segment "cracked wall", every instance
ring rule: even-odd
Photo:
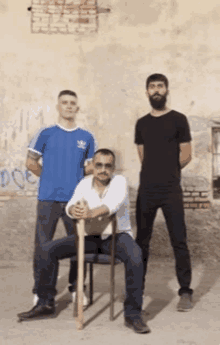
[[[32,4],[29,0],[0,0],[0,26],[2,34],[0,50],[0,170],[7,169],[11,173],[15,168],[20,169],[25,176],[24,165],[27,143],[39,127],[55,123],[57,116],[55,108],[58,92],[63,89],[74,89],[79,96],[80,108],[77,122],[86,126],[95,133],[100,147],[109,147],[117,152],[117,169],[127,177],[134,198],[138,186],[140,166],[134,142],[134,127],[138,118],[146,114],[150,109],[145,93],[145,80],[150,73],[159,72],[166,74],[170,82],[170,95],[168,101],[170,107],[187,115],[191,127],[193,139],[193,160],[183,171],[183,186],[204,188],[203,192],[211,192],[212,166],[211,127],[213,118],[219,120],[220,66],[220,6],[217,0],[199,3],[195,0],[172,0],[140,1],[104,0],[98,4],[103,9],[99,15],[98,33],[93,35],[56,35],[32,34],[30,28],[31,13],[26,9]],[[0,187],[1,196],[8,198],[7,192],[13,194],[19,187],[11,184],[6,187]],[[35,187],[25,180],[25,189],[30,195],[36,194]],[[7,208],[2,200],[2,207]]]

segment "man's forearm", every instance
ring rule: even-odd
[[[102,216],[108,216],[109,214],[109,210],[106,205],[105,207],[104,205],[96,208],[90,209],[87,206],[86,208],[82,207],[78,204],[74,204],[76,205],[72,205],[67,208],[67,214],[76,219],[91,219],[96,218]]]
[[[32,172],[32,173],[38,177],[40,177],[40,176],[42,172],[42,166],[38,163],[34,164],[33,165],[31,164],[27,166],[27,169]]]
[[[192,158],[192,149],[190,141],[185,143],[181,143],[180,146],[180,150],[179,163],[182,170],[191,160]]]
[[[41,156],[37,153],[36,152],[28,151],[28,153],[26,163],[26,168],[32,172],[32,173],[38,177],[40,177],[42,170],[42,166],[39,162]]]
[[[105,206],[104,205],[96,208],[94,208],[89,210],[89,213],[88,218],[96,218],[102,216],[108,216],[109,214],[109,209]]]
[[[141,164],[143,164],[144,154],[144,145],[137,145],[137,149],[139,158]]]

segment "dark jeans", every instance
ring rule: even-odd
[[[137,234],[136,241],[142,250],[144,266],[143,285],[144,290],[145,278],[147,270],[147,265],[149,254],[149,245],[152,233],[153,224],[158,208],[161,208],[164,215],[174,253],[176,264],[176,272],[178,281],[180,286],[179,295],[185,292],[192,294],[192,289],[190,289],[191,277],[191,268],[190,257],[187,245],[187,239],[182,196],[182,192],[181,188],[169,193],[163,194],[150,193],[145,190],[140,188],[137,200],[136,216],[137,226]]]
[[[126,317],[135,317],[140,314],[142,305],[142,289],[143,265],[141,253],[141,250],[133,238],[129,235],[125,233],[116,234],[116,257],[120,259],[124,262],[125,268],[126,292],[126,298],[124,304],[124,313]],[[75,234],[70,236],[53,241],[47,241],[41,244],[41,254],[39,257],[39,261],[38,265],[39,269],[39,283],[37,291],[39,297],[45,300],[52,300],[56,294],[56,286],[59,264],[59,260],[67,258],[76,255],[77,250],[76,245],[77,241]],[[85,252],[97,252],[98,248],[101,253],[110,254],[111,236],[104,240],[95,236],[85,236]]]
[[[76,230],[73,220],[67,216],[65,212],[65,208],[67,203],[62,203],[54,201],[39,201],[37,208],[37,218],[35,240],[34,261],[33,265],[35,285],[34,284],[33,293],[35,294],[37,293],[37,289],[39,285],[40,274],[39,271],[39,265],[41,252],[40,248],[42,243],[52,240],[55,233],[56,228],[59,218],[61,218],[64,224],[66,232],[68,236],[73,235]],[[72,291],[74,290],[76,285],[77,271],[77,263],[75,260],[71,260],[69,278],[69,282],[71,286],[69,289]]]

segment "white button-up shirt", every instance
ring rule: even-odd
[[[117,232],[125,232],[133,237],[133,234],[131,228],[129,210],[129,203],[127,183],[125,177],[121,175],[117,175],[113,176],[110,182],[100,197],[98,193],[93,186],[93,174],[81,180],[77,186],[72,197],[68,203],[66,207],[66,212],[69,217],[73,218],[68,211],[70,207],[75,204],[79,201],[83,199],[87,202],[90,209],[96,208],[104,205],[108,208],[110,215],[116,213],[117,227]],[[107,238],[112,232],[111,222],[110,224],[109,216],[103,216],[92,219],[87,219],[85,222],[85,235],[94,235],[101,234],[103,239]]]

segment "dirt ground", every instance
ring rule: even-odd
[[[31,290],[33,282],[31,264],[26,262],[14,262],[2,261],[0,265],[0,302],[1,306],[0,337],[2,345],[59,345],[75,344],[94,345],[104,344],[147,345],[220,345],[220,263],[205,264],[200,261],[193,261],[193,276],[192,287],[194,291],[194,307],[189,313],[181,313],[176,311],[178,285],[175,276],[173,260],[158,260],[150,258],[143,308],[145,312],[144,317],[151,329],[151,333],[139,335],[124,326],[123,312],[124,270],[123,265],[118,265],[116,269],[115,318],[113,322],[109,321],[109,266],[95,265],[94,304],[84,312],[85,324],[83,331],[77,331],[75,321],[73,317],[73,305],[67,291],[68,269],[68,261],[61,265],[59,273],[56,318],[46,320],[18,323],[16,315],[20,312],[28,310],[32,307],[32,297]]]
[[[85,311],[85,327],[81,332],[77,331],[73,314],[73,307],[67,288],[69,260],[64,260],[60,266],[56,315],[55,319],[17,323],[17,313],[28,310],[32,307],[32,296],[31,291],[33,283],[32,272],[32,259],[36,210],[36,200],[29,200],[23,199],[10,201],[1,211],[0,253],[0,345],[21,345],[32,344],[50,345],[83,344],[87,345],[112,344],[121,344],[132,345],[136,342],[141,345],[220,345],[220,233],[219,228],[220,206],[213,206],[207,210],[186,210],[186,219],[189,247],[192,259],[193,273],[192,287],[194,291],[194,309],[188,313],[180,313],[176,311],[178,285],[175,274],[173,255],[162,213],[158,212],[155,223],[151,246],[151,251],[144,302],[145,318],[153,332],[145,335],[139,335],[124,327],[123,312],[124,270],[123,265],[116,266],[116,287],[115,318],[113,322],[109,322],[109,267],[96,265],[95,270],[94,305]],[[64,236],[65,232],[60,221],[55,238]],[[133,212],[131,216],[134,231],[135,233],[135,220]]]

